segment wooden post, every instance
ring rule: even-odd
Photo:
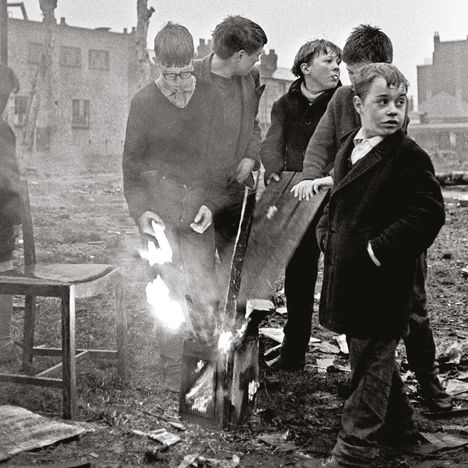
[[[0,0],[0,60],[3,64],[8,65],[8,21],[7,0]]]
[[[76,415],[76,389],[75,346],[75,286],[68,286],[64,291],[62,298],[62,360],[63,366],[62,370],[63,394],[63,419],[74,419]]]
[[[118,372],[120,378],[123,383],[128,382],[128,371],[127,356],[128,352],[127,331],[127,321],[124,300],[122,276],[119,272],[119,279],[115,284],[115,303],[116,317],[117,339]]]

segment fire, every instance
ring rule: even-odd
[[[228,353],[232,348],[235,344],[241,341],[244,335],[248,325],[248,323],[244,322],[241,327],[234,331],[235,332],[229,331],[222,331],[218,340],[218,350],[223,353]]]
[[[225,353],[229,352],[233,344],[234,340],[234,336],[232,332],[230,331],[222,331],[220,335],[218,342],[218,348],[220,352]]]
[[[148,304],[152,305],[152,310],[157,320],[166,326],[171,330],[177,330],[185,321],[184,313],[180,303],[170,298],[169,293],[169,289],[159,274],[154,279],[146,285],[146,295]],[[154,241],[148,241],[146,250],[140,250],[140,254],[141,258],[147,260],[150,266],[157,264],[161,265],[172,262],[172,249],[164,232],[165,227],[152,221],[152,227],[158,244],[158,248]]]
[[[147,302],[151,305],[154,313],[159,322],[164,323],[170,330],[177,330],[185,320],[182,308],[179,302],[172,300],[169,296],[169,289],[160,276],[158,275],[153,281],[147,284],[146,289]]]

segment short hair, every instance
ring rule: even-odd
[[[16,75],[12,69],[6,65],[0,62],[0,96],[9,96],[11,92],[18,92],[19,88],[19,81]]]
[[[361,24],[353,30],[347,40],[343,49],[342,59],[347,64],[351,64],[385,62],[391,63],[393,59],[393,47],[390,38],[378,27]]]
[[[399,88],[402,84],[407,92],[410,83],[396,66],[388,63],[370,63],[372,64],[367,64],[357,70],[353,78],[353,84],[354,94],[358,96],[363,100],[366,98],[372,83],[376,77],[380,77],[384,78],[388,86]]]
[[[248,55],[252,54],[267,43],[267,37],[263,29],[257,24],[249,19],[239,16],[227,16],[221,23],[217,25],[212,35],[213,43],[212,49],[217,56],[224,60],[229,58],[235,53],[241,50],[245,50]]]
[[[156,35],[154,41],[155,60],[166,66],[172,66],[181,67],[187,65],[194,57],[194,46],[193,37],[186,27],[176,23],[168,22]]]
[[[295,57],[291,71],[296,77],[301,77],[303,74],[300,68],[301,64],[305,63],[309,64],[312,59],[322,54],[334,53],[341,60],[342,51],[336,44],[324,39],[317,39],[308,42],[301,46]]]

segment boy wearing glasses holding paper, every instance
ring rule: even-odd
[[[146,241],[156,236],[153,228],[154,224],[162,226],[173,252],[172,263],[161,267],[163,279],[167,282],[171,298],[176,300],[187,310],[194,333],[198,339],[211,340],[216,334],[216,302],[214,282],[215,258],[215,247],[212,220],[216,205],[216,195],[207,156],[207,145],[209,141],[209,125],[213,117],[213,110],[219,107],[211,87],[193,75],[194,44],[192,36],[186,28],[178,24],[168,23],[155,37],[155,57],[161,73],[155,82],[150,83],[136,94],[132,100],[127,125],[123,159],[124,191],[130,214],[135,221]],[[169,333],[164,323],[160,323],[158,336],[166,386],[171,390],[178,391],[181,363],[181,332]]]

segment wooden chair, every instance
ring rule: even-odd
[[[27,183],[25,180],[22,184],[23,216],[22,224],[24,247],[24,266],[7,271],[0,272],[0,294],[25,295],[25,308],[23,346],[23,370],[32,369],[33,356],[61,356],[61,363],[35,375],[11,374],[0,373],[0,381],[61,388],[63,393],[63,418],[74,419],[76,412],[76,362],[88,356],[99,358],[114,359],[118,360],[118,372],[124,382],[127,378],[126,358],[127,352],[126,313],[123,302],[122,273],[120,267],[104,264],[41,264],[36,262],[32,221]],[[115,308],[117,327],[117,350],[75,349],[75,300],[98,295],[110,288],[115,288]],[[54,348],[34,347],[35,301],[36,296],[54,297],[61,298],[62,348]],[[61,369],[62,378],[55,378],[50,376]]]

